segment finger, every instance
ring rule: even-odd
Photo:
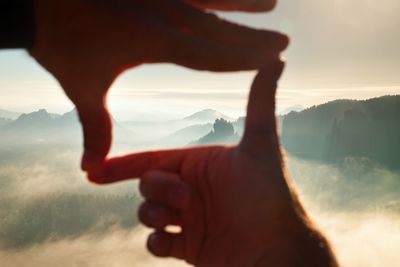
[[[241,143],[241,147],[254,152],[263,152],[267,149],[271,149],[271,145],[277,145],[276,123],[275,112],[275,96],[277,88],[277,83],[284,69],[284,63],[281,61],[275,61],[267,64],[260,70],[254,81],[250,92],[247,113],[244,137]]]
[[[289,41],[287,36],[279,33],[265,30],[260,30],[248,27],[227,21],[214,14],[205,12],[200,9],[194,8],[180,1],[170,1],[152,2],[146,1],[147,8],[157,13],[160,18],[174,27],[186,32],[193,34],[202,39],[208,40],[216,43],[228,45],[235,45],[239,46],[243,49],[257,48],[259,53],[276,55],[287,47]]]
[[[147,201],[140,206],[139,211],[139,220],[145,225],[152,228],[159,229],[164,229],[166,226],[171,225],[180,226],[180,221],[179,217],[178,212],[163,205],[158,204]]]
[[[190,203],[190,189],[187,183],[186,183],[177,175],[173,173],[164,172],[158,171],[151,171],[145,174],[144,174],[140,182],[140,191],[144,197],[148,200],[165,205],[171,208],[179,210],[188,210]]]
[[[220,0],[216,1],[198,0],[184,0],[193,5],[203,9],[212,9],[226,11],[236,11],[257,12],[268,11],[273,9],[276,5],[276,0]]]
[[[106,184],[140,177],[150,170],[156,170],[154,169],[170,172],[179,173],[180,166],[187,152],[184,150],[166,150],[162,151],[144,152],[106,160],[101,167],[87,174],[89,179],[89,180],[95,183],[102,184]]]
[[[175,234],[169,233],[162,231],[157,231],[149,236],[147,244],[148,250],[154,255],[158,257],[173,257],[179,259],[184,259],[184,248],[185,240],[183,234]]]
[[[90,171],[99,167],[110,150],[112,139],[112,124],[110,116],[105,106],[104,98],[92,98],[92,101],[75,102],[83,130],[84,144],[84,153],[82,158],[81,167],[83,171]]]
[[[211,41],[199,38],[193,35],[176,31],[171,31],[165,35],[166,44],[160,52],[162,54],[157,58],[155,58],[154,62],[168,62],[187,67],[193,69],[198,70],[220,72],[250,70],[258,69],[263,65],[265,61],[278,58],[278,54],[262,51],[258,49],[244,49],[241,47],[227,46]]]

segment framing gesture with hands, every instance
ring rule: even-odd
[[[219,71],[233,71],[258,69],[264,61],[278,58],[279,53],[288,46],[288,38],[282,34],[270,31],[253,29],[226,21],[197,7],[223,10],[264,11],[274,7],[275,0],[232,1],[224,0],[190,0],[186,1],[172,0],[35,0],[35,41],[29,53],[42,65],[55,76],[68,96],[76,106],[83,126],[85,151],[82,162],[82,170],[89,170],[97,167],[109,152],[111,141],[111,121],[105,104],[107,91],[117,76],[126,69],[146,63],[172,63],[198,70]]]
[[[255,79],[250,92],[244,137],[238,146],[213,146],[165,151],[147,152],[106,160],[101,169],[89,173],[90,180],[96,183],[105,184],[140,177],[140,190],[145,199],[139,211],[140,220],[146,225],[156,230],[148,238],[148,248],[156,256],[182,259],[196,266],[203,267],[258,267],[277,266],[282,267],[305,266],[309,267],[338,266],[327,241],[313,225],[303,208],[285,171],[277,132],[275,114],[275,94],[278,80],[285,65],[280,61],[273,61],[262,68]],[[170,233],[165,231],[167,225],[176,225],[181,227],[182,233]]]

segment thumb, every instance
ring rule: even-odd
[[[241,143],[241,147],[253,153],[265,153],[265,151],[275,147],[276,148],[278,144],[275,113],[275,97],[278,81],[284,69],[284,62],[277,60],[279,61],[269,62],[260,69],[252,85],[249,97],[244,137]]]
[[[84,146],[84,151],[81,164],[82,170],[87,171],[93,170],[93,169],[98,167],[104,160],[110,149],[112,140],[112,124],[110,116],[106,107],[104,97],[100,97],[98,98],[93,98],[89,101],[81,101],[75,102],[83,130]]]

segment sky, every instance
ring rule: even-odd
[[[400,36],[398,11],[400,6],[399,0],[299,0],[293,1],[281,0],[274,12],[262,14],[220,13],[220,15],[236,22],[260,28],[274,29],[287,33],[291,38],[291,45],[284,55],[287,62],[287,67],[280,84],[278,96],[278,109],[281,110],[297,104],[306,107],[337,99],[347,98],[354,99],[365,99],[388,94],[400,94]],[[215,74],[207,72],[196,72],[167,64],[140,67],[123,73],[114,84],[110,94],[109,105],[114,116],[119,120],[161,120],[184,117],[201,109],[214,108],[233,117],[244,115],[248,90],[255,72],[246,72],[222,74]],[[46,107],[50,112],[61,113],[71,110],[73,106],[64,95],[56,80],[42,68],[22,50],[2,50],[0,54],[0,109],[27,112]]]

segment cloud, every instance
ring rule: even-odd
[[[79,154],[72,152],[49,151],[41,156],[33,150],[24,154],[8,154],[0,155],[0,188],[3,199],[6,192],[14,206],[7,210],[8,203],[2,200],[0,211],[0,233],[3,239],[12,242],[0,249],[0,261],[2,266],[13,267],[37,266],[44,267],[56,266],[113,267],[138,266],[147,267],[180,267],[186,266],[178,261],[155,259],[146,252],[145,244],[148,231],[140,227],[132,229],[136,218],[133,206],[139,204],[128,198],[110,196],[98,197],[109,193],[136,192],[135,184],[123,183],[110,188],[96,187],[89,185],[77,168]],[[323,164],[296,159],[291,157],[289,161],[289,167],[307,209],[312,217],[332,242],[343,267],[396,267],[400,261],[398,250],[400,246],[400,201],[398,189],[400,184],[400,174],[385,169],[365,159],[349,159],[334,165]],[[73,225],[78,217],[83,221],[83,225]],[[24,234],[29,238],[32,232],[35,238],[25,239]],[[24,242],[23,246],[19,246],[19,241]]]
[[[369,211],[379,209],[391,209],[389,203],[398,203],[400,207],[400,173],[389,170],[366,158],[347,158],[335,164],[324,164],[319,162],[302,160],[289,155],[288,162],[289,171],[307,208],[320,211],[350,211],[355,210],[359,212]],[[392,208],[396,209],[396,205]]]
[[[131,231],[116,229],[105,235],[87,235],[74,239],[67,239],[56,242],[49,242],[23,250],[15,251],[0,251],[0,260],[5,267],[26,267],[35,266],[48,267],[53,266],[74,267],[78,266],[93,267],[129,267],[133,266],[150,267],[182,267],[189,266],[180,261],[169,259],[156,259],[147,252],[145,248],[146,238],[150,230],[138,227]],[[396,267],[400,259],[398,251],[400,244],[400,218],[392,215],[366,214],[314,214],[315,219],[330,239],[336,252],[342,267]]]
[[[109,186],[97,186],[89,183],[84,174],[78,167],[81,152],[78,150],[67,150],[63,147],[54,145],[54,147],[48,149],[36,146],[28,148],[14,149],[0,153],[0,197],[4,197],[21,199],[27,199],[39,197],[47,194],[75,193],[110,194],[135,194],[137,191],[135,185],[137,181],[130,181],[123,184],[116,184]]]
[[[400,199],[399,195],[400,181],[400,173],[390,171],[367,159],[359,158],[348,158],[336,164],[325,164],[289,157],[289,168],[304,204],[311,217],[331,241],[337,256],[342,267],[396,267],[400,261],[398,250],[400,246]]]
[[[400,245],[400,216],[391,214],[356,214],[352,213],[344,214],[334,213],[336,214],[321,214],[314,217],[325,233],[331,241],[333,245],[340,263],[342,267],[396,267],[400,261],[400,254],[398,253]]]
[[[116,229],[112,232],[103,236],[95,235],[88,235],[80,237],[76,239],[59,241],[54,243],[50,242],[32,247],[28,249],[20,251],[0,251],[0,259],[2,266],[13,267],[29,267],[33,266],[48,267],[52,266],[75,267],[79,266],[90,267],[130,267],[134,266],[149,267],[183,267],[187,265],[174,260],[162,260],[154,258],[146,251],[145,247],[146,237],[149,231],[139,227],[131,231],[127,231]]]

